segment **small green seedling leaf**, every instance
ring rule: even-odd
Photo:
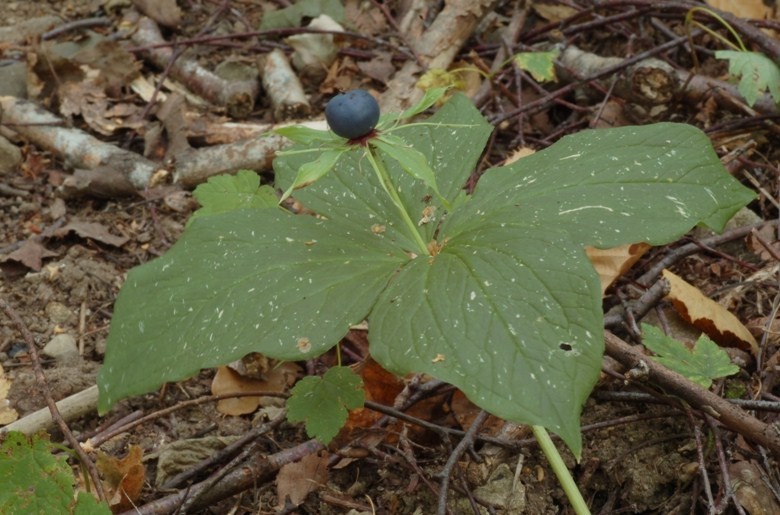
[[[514,55],[513,59],[516,65],[523,70],[529,72],[535,80],[541,83],[557,81],[554,65],[555,61],[561,52],[557,49],[543,52],[522,52]]]
[[[0,513],[37,514],[49,513],[83,515],[94,514],[106,515],[112,513],[107,505],[101,504],[90,495],[81,491],[74,501],[74,486],[76,479],[64,456],[54,456],[55,447],[50,441],[36,436],[30,437],[18,432],[9,432],[0,449]]]
[[[419,114],[433,106],[437,102],[442,99],[449,88],[447,87],[434,87],[426,90],[422,98],[418,103],[399,114],[395,113],[384,115],[380,118],[380,124],[396,120],[402,120],[409,119]]]
[[[330,172],[336,164],[341,156],[345,151],[345,149],[330,149],[323,152],[313,161],[308,162],[300,167],[293,183],[284,193],[280,201],[287,199],[292,193],[295,190],[312,184]]]
[[[660,329],[648,324],[642,324],[643,344],[657,355],[653,359],[668,368],[686,377],[704,388],[709,388],[712,384],[712,380],[732,375],[739,371],[739,367],[732,363],[727,353],[703,333],[690,350],[682,343],[665,335]]]
[[[432,189],[441,200],[445,203],[445,207],[449,208],[448,202],[442,196],[436,183],[436,178],[434,172],[430,167],[426,158],[423,154],[414,148],[408,145],[402,139],[389,135],[383,135],[373,141],[373,145],[378,149],[380,153],[394,160],[400,165],[401,169],[412,177],[423,182],[428,187]]]
[[[459,73],[439,68],[431,68],[420,77],[417,82],[416,87],[425,91],[431,90],[433,88],[442,87],[457,90],[464,90],[465,84]]]
[[[345,15],[345,11],[343,6],[341,0],[298,0],[293,5],[274,11],[268,11],[264,14],[260,26],[261,30],[296,27],[300,26],[304,17],[314,18],[325,13],[337,22],[343,22]]]
[[[755,52],[729,51],[716,51],[715,56],[719,59],[725,59],[729,61],[729,73],[735,77],[741,78],[737,88],[751,107],[756,103],[760,95],[768,90],[776,104],[780,104],[780,70],[776,63],[763,54]]]
[[[273,207],[277,207],[278,199],[274,191],[270,186],[260,185],[260,178],[255,172],[248,170],[240,170],[234,175],[220,175],[209,178],[208,182],[200,185],[194,190],[193,195],[198,201],[202,207],[196,211],[190,219],[190,221],[203,216],[208,216],[240,209],[263,209]]]
[[[291,397],[287,400],[288,418],[290,422],[305,422],[307,434],[311,437],[316,438],[325,445],[329,444],[346,422],[349,410],[362,407],[365,399],[362,379],[348,367],[332,367],[321,377],[309,376],[299,381],[291,391]]]

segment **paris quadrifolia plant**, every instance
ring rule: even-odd
[[[100,410],[105,412],[122,398],[152,391],[165,382],[182,380],[206,368],[228,363],[254,351],[281,360],[309,360],[335,347],[351,326],[367,320],[372,358],[396,374],[423,373],[453,384],[480,407],[503,419],[532,425],[579,513],[588,512],[545,429],[558,435],[578,460],[581,454],[580,412],[598,377],[603,353],[603,318],[599,280],[583,249],[587,245],[603,248],[637,242],[663,244],[675,240],[699,223],[718,231],[755,194],[726,173],[705,134],[690,125],[670,123],[581,132],[512,164],[486,170],[471,195],[464,193],[464,185],[475,168],[492,128],[464,95],[455,94],[425,121],[410,120],[435,104],[444,90],[430,90],[418,105],[401,114],[379,116],[378,106],[362,92],[338,97],[326,112],[332,132],[293,127],[279,131],[295,143],[275,159],[276,187],[317,215],[294,214],[279,206],[278,198],[251,172],[213,179],[194,192],[203,205],[176,244],[164,256],[131,270],[117,299],[103,367],[99,376]],[[340,371],[300,383],[288,405],[290,420],[305,420],[310,433],[327,442],[338,430],[349,408],[362,404],[361,384]]]

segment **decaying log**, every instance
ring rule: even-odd
[[[617,96],[633,102],[648,106],[665,104],[671,101],[678,85],[678,79],[673,67],[664,61],[654,58],[648,58],[627,67],[623,73],[618,76],[614,91]],[[572,45],[563,49],[558,58],[558,77],[567,82],[582,78],[594,77],[607,68],[619,65],[624,59],[617,57],[602,57],[592,53],[586,52]],[[572,77],[572,71],[576,73],[576,77]]]
[[[284,53],[278,49],[274,49],[264,59],[262,65],[262,81],[264,90],[271,102],[274,119],[280,120],[307,115],[310,111],[310,106],[300,82]]]
[[[186,187],[191,188],[205,181],[212,176],[244,169],[259,171],[270,170],[276,151],[288,145],[288,141],[280,136],[270,134],[264,136],[228,144],[211,146],[177,155],[174,176],[174,181]]]
[[[644,106],[663,105],[671,101],[674,95],[680,94],[688,101],[694,104],[713,94],[720,107],[733,111],[738,108],[731,99],[736,99],[743,104],[747,103],[736,85],[710,77],[692,74],[686,70],[676,69],[665,62],[654,58],[648,58],[626,67],[618,79],[614,92],[616,96]],[[569,81],[579,80],[584,81],[603,76],[604,72],[612,68],[619,68],[624,59],[603,56],[583,51],[574,46],[568,46],[559,57],[560,71],[559,75],[562,80]],[[777,114],[777,107],[768,93],[761,96],[752,109],[763,114]],[[607,88],[608,84],[604,82],[603,86]]]
[[[171,66],[170,72],[172,77],[182,82],[189,89],[215,105],[224,106],[231,117],[238,118],[245,118],[253,111],[255,99],[259,91],[259,84],[257,80],[226,80],[204,68],[186,55],[180,56],[171,65],[170,61],[174,58],[174,51],[168,46],[153,48],[154,46],[166,43],[157,26],[150,18],[143,17],[138,20],[137,28],[132,37],[133,42],[140,47],[147,47],[145,53],[155,64],[163,68]]]
[[[259,172],[270,170],[276,152],[289,145],[289,140],[268,132],[268,125],[258,126],[256,131],[245,129],[247,133],[256,135],[245,140],[197,149],[186,148],[172,157],[172,161],[166,168],[137,154],[101,141],[80,130],[64,127],[65,121],[41,108],[32,102],[6,96],[0,97],[1,121],[6,130],[14,130],[15,136],[23,138],[61,158],[69,166],[77,171],[63,183],[62,191],[66,196],[89,195],[108,197],[129,195],[154,185],[156,178],[172,172],[174,181],[188,188],[194,187],[215,175],[235,172],[241,169],[251,169]],[[304,123],[311,128],[324,129],[324,121]]]

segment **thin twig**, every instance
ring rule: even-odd
[[[235,441],[228,445],[223,449],[196,464],[187,470],[178,474],[171,478],[159,488],[162,490],[176,488],[205,470],[222,461],[235,455],[238,451],[249,443],[278,426],[286,419],[286,410],[280,413],[277,417],[270,421],[254,428]]]
[[[62,417],[56,405],[43,370],[37,348],[32,334],[18,314],[4,299],[0,298],[0,307],[13,322],[23,336],[28,348],[38,386],[45,399],[53,419],[67,440],[78,456],[81,462],[86,469],[94,485],[99,498],[103,503],[107,499],[95,464],[81,446]]]
[[[274,397],[287,398],[290,394],[277,392],[249,392],[207,396],[189,400],[155,412],[117,427],[110,428],[103,432],[96,435],[89,440],[91,446],[96,448],[117,435],[128,431],[140,425],[155,419],[160,418],[171,413],[184,408],[225,399],[241,397]]]
[[[723,487],[725,491],[725,495],[721,496],[720,504],[717,508],[717,513],[725,512],[730,500],[733,503],[739,515],[747,515],[744,509],[739,501],[736,497],[731,481],[725,454],[722,443],[722,439],[715,420],[711,417],[705,414],[704,418],[713,434],[718,461],[722,476]]]
[[[437,515],[446,515],[448,512],[447,501],[449,486],[449,482],[454,469],[460,458],[467,450],[473,447],[475,441],[475,437],[478,430],[488,417],[488,413],[482,409],[479,414],[475,418],[462,439],[450,455],[446,463],[441,472],[441,482],[437,512]]]
[[[44,41],[49,40],[71,31],[76,30],[101,26],[108,26],[112,24],[112,20],[107,17],[94,17],[71,21],[58,26],[41,35],[41,39]]]
[[[763,221],[758,223],[729,230],[719,235],[704,239],[697,243],[690,243],[673,250],[662,259],[651,267],[640,277],[636,281],[641,284],[647,285],[655,281],[663,269],[667,268],[681,259],[688,256],[696,253],[702,249],[702,245],[709,247],[714,247],[730,241],[745,237],[754,229],[760,229],[767,225],[771,225],[776,226],[780,225],[780,221],[775,220],[771,221]]]

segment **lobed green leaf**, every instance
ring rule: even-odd
[[[234,175],[220,175],[209,178],[207,182],[198,186],[192,194],[198,201],[202,207],[193,214],[188,223],[197,218],[240,209],[263,209],[278,206],[278,199],[273,188],[260,185],[260,177],[254,172],[250,170],[240,170]]]
[[[346,422],[349,409],[355,409],[363,406],[365,398],[362,379],[349,368],[340,366],[331,368],[321,377],[309,376],[296,383],[287,402],[288,418],[290,422],[305,422],[307,434],[311,437],[316,438],[325,445],[329,444]]]
[[[703,333],[695,343],[693,349],[689,350],[683,343],[667,336],[658,328],[648,324],[642,323],[643,344],[657,355],[653,359],[668,368],[686,377],[704,388],[710,388],[712,380],[735,374],[739,371],[739,367],[731,362],[728,354],[714,342]]]

